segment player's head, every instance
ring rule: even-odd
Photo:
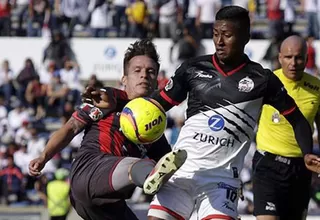
[[[249,12],[245,9],[241,7],[237,6],[226,6],[219,10],[216,15],[216,20],[214,24],[214,28],[213,39],[215,46],[216,50],[216,54],[219,60],[224,63],[228,63],[241,58],[244,53],[244,47],[248,42],[250,38],[250,23]]]
[[[121,80],[124,86],[129,98],[131,99],[143,96],[147,96],[151,94],[157,87],[157,77],[160,65],[159,62],[159,56],[157,52],[154,44],[149,40],[139,40],[134,43],[130,45],[125,54],[123,66],[124,66],[124,74]]]
[[[288,78],[292,80],[297,80],[301,79],[302,76],[304,71],[307,60],[307,46],[305,40],[301,37],[296,35],[292,35],[285,39],[282,43],[280,48],[279,57],[279,61],[283,70],[284,75]]]

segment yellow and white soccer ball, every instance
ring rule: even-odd
[[[139,144],[149,144],[154,142],[160,138],[163,134],[166,128],[167,118],[164,110],[162,106],[158,102],[153,99],[144,97],[140,97],[132,100],[128,102],[122,111],[120,117],[120,126],[123,133],[128,139],[134,143]]]

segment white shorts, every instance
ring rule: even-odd
[[[194,220],[221,218],[228,220],[235,220],[238,216],[237,208],[238,202],[238,193],[240,185],[236,184],[235,183],[234,179],[215,182],[207,178],[196,176],[188,177],[179,175],[178,172],[174,175],[173,175],[167,183],[163,185],[152,201],[149,209],[148,216],[152,216],[168,220],[182,220],[189,219]]]

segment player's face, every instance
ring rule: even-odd
[[[242,54],[244,53],[244,47],[247,42],[245,41],[245,37],[241,35],[240,31],[239,30],[232,21],[223,20],[219,20],[215,22],[214,27],[213,39],[216,50],[216,54],[220,62],[224,63],[229,61],[233,61],[237,59],[242,58]]]
[[[139,55],[141,56],[136,56],[131,59],[128,64],[127,71],[127,75],[123,75],[122,81],[129,99],[150,95],[156,88],[157,84],[157,65],[152,59],[147,56]]]
[[[298,80],[302,78],[303,72],[304,71],[307,59],[305,48],[300,44],[291,44],[284,48],[283,47],[281,51],[279,54],[279,61],[283,70],[284,75],[288,78],[292,80]]]

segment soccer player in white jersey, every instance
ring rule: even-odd
[[[248,10],[237,6],[228,6],[223,8],[217,13],[213,37],[216,53],[191,59],[183,63],[177,70],[164,89],[151,95],[155,99],[167,110],[180,103],[188,97],[187,119],[173,148],[187,150],[188,156],[185,163],[159,190],[151,203],[148,215],[149,220],[189,219],[193,211],[197,212],[198,219],[207,220],[235,220],[238,216],[237,210],[238,196],[241,186],[239,175],[243,165],[244,159],[254,135],[254,130],[263,104],[269,104],[276,108],[292,125],[297,141],[302,151],[305,163],[308,169],[320,173],[320,158],[312,153],[312,132],[309,124],[297,107],[294,101],[288,94],[280,80],[269,70],[265,69],[259,64],[252,61],[244,54],[244,48],[250,37],[250,22]],[[144,183],[144,192],[157,192],[159,185],[155,179],[159,173],[156,168]]]
[[[185,149],[188,153],[188,157],[185,163],[158,192],[151,203],[148,215],[149,220],[189,219],[195,207],[199,219],[232,220],[238,217],[237,209],[238,197],[241,186],[239,175],[242,168],[244,159],[254,135],[254,130],[263,104],[269,104],[276,108],[290,123],[294,130],[297,141],[302,150],[305,161],[309,169],[319,172],[319,158],[312,154],[312,132],[309,124],[283,86],[281,82],[270,70],[264,69],[261,65],[250,60],[244,53],[244,48],[250,37],[250,21],[248,11],[238,6],[229,6],[221,9],[216,15],[213,37],[216,53],[191,59],[183,63],[176,71],[164,90],[152,95],[166,110],[188,98],[187,118],[173,149]],[[149,187],[154,176],[150,175],[144,185]]]

